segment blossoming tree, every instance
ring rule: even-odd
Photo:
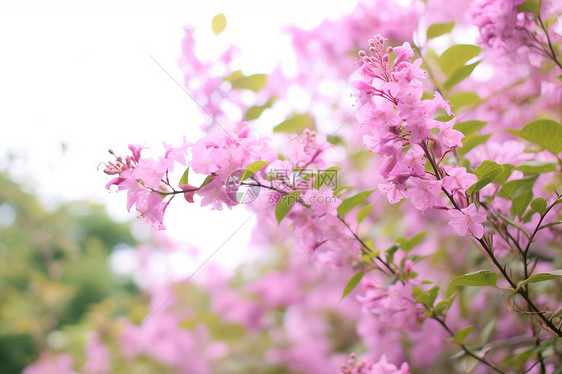
[[[113,176],[106,187],[127,193],[127,206],[158,230],[165,229],[165,213],[169,204],[197,204],[215,209],[248,209],[258,218],[253,243],[281,259],[276,266],[256,264],[253,278],[229,279],[213,268],[201,287],[219,324],[244,327],[241,346],[210,332],[214,326],[198,319],[192,305],[167,287],[153,288],[147,316],[136,324],[128,320],[106,336],[96,335],[88,345],[87,373],[115,372],[115,362],[132,362],[146,356],[171,372],[194,373],[288,372],[317,373],[560,373],[562,325],[560,281],[562,143],[561,108],[562,100],[560,44],[562,32],[561,4],[552,1],[492,0],[448,2],[438,0],[414,1],[407,7],[379,0],[361,2],[352,13],[308,31],[289,28],[297,58],[298,74],[286,75],[281,67],[269,74],[246,75],[234,68],[238,49],[231,47],[215,61],[201,61],[194,51],[194,30],[186,28],[179,65],[185,75],[184,86],[210,118],[202,126],[208,133],[201,139],[179,139],[176,146],[165,144],[162,157],[146,157],[142,146],[130,145],[128,156],[113,155],[104,172]],[[258,129],[267,112],[285,107],[291,87],[307,93],[311,104],[307,112],[286,112],[286,119],[267,133]],[[72,370],[72,362],[55,355],[27,368],[33,374],[50,365]],[[456,42],[475,29],[478,36],[469,45]],[[225,27],[223,15],[212,20],[217,35]],[[110,356],[106,349],[116,339],[122,343]],[[237,109],[239,119],[224,109],[224,102]],[[202,184],[192,184],[193,174],[202,175]],[[322,90],[328,83],[337,89]]]

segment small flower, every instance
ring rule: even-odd
[[[477,211],[476,205],[472,204],[462,210],[449,210],[449,215],[452,217],[448,224],[453,228],[454,232],[460,236],[464,236],[469,230],[476,238],[481,239],[484,233],[482,222],[486,221],[486,214]]]

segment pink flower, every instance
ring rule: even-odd
[[[451,218],[449,224],[452,228],[454,232],[460,236],[464,236],[469,230],[476,238],[481,239],[484,233],[484,229],[482,222],[486,222],[486,214],[477,211],[476,205],[472,204],[465,208],[460,210],[452,209],[448,211]]]
[[[357,297],[363,304],[364,311],[375,314],[380,320],[388,323],[390,327],[412,332],[420,331],[420,322],[423,321],[424,311],[424,307],[416,302],[412,295],[412,284],[408,283],[404,284],[400,282],[393,284],[386,288],[368,277],[363,277],[362,284],[366,295]]]
[[[457,190],[464,191],[475,183],[477,182],[478,178],[473,174],[466,172],[466,168],[462,167],[458,168],[457,167],[445,166],[444,169],[446,173],[443,179],[443,187],[452,191]]]
[[[389,203],[394,204],[398,202],[402,199],[406,197],[405,192],[405,187],[401,185],[398,185],[394,183],[389,183],[387,184],[379,184],[378,187],[382,192],[386,194]]]
[[[51,374],[55,373],[60,374],[75,374],[76,372],[72,370],[73,360],[71,356],[67,354],[60,354],[62,355],[52,356],[42,355],[42,357],[36,362],[30,366],[27,367],[23,372],[23,374]]]
[[[88,358],[85,364],[83,369],[85,373],[92,374],[105,374],[110,372],[110,356],[109,352],[107,348],[102,342],[98,333],[94,333],[92,337],[88,342],[86,346],[86,350]]]
[[[442,183],[442,180],[430,180],[419,178],[411,178],[412,186],[407,189],[406,193],[408,197],[412,199],[414,206],[422,212],[430,208],[438,206],[442,206],[440,195]]]
[[[464,134],[459,131],[453,129],[454,120],[447,122],[439,122],[439,126],[440,132],[438,138],[439,142],[445,145],[447,149],[450,149],[463,146],[462,141]]]
[[[410,374],[409,369],[409,365],[405,362],[398,368],[393,364],[388,362],[384,353],[381,357],[378,362],[364,361],[355,362],[355,354],[352,353],[346,366],[341,368],[337,372],[337,374]]]

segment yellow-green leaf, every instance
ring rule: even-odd
[[[489,286],[496,287],[497,274],[487,270],[478,271],[455,277],[451,281],[451,285],[456,286]]]
[[[461,344],[463,343],[466,338],[472,330],[474,326],[470,325],[472,326],[468,326],[461,329],[455,333],[454,337],[450,339],[448,339],[448,341],[455,342]]]
[[[184,172],[179,182],[179,185],[186,185],[188,184],[188,180],[189,168],[189,166]]]
[[[266,109],[270,108],[273,104],[275,100],[275,97],[271,97],[264,105],[258,106],[254,106],[250,107],[246,113],[246,120],[254,120],[260,117],[264,111]]]
[[[271,162],[263,161],[257,161],[253,163],[249,165],[248,165],[241,176],[240,181],[243,181],[249,178],[250,178],[257,172],[270,163]]]
[[[472,194],[473,192],[477,192],[490,183],[497,177],[498,173],[500,173],[504,170],[502,166],[492,161],[485,160],[477,168],[473,173],[478,177],[478,181],[467,190],[467,193]]]
[[[541,120],[537,120],[530,123],[525,126],[520,130],[506,130],[528,141],[538,145],[551,152],[556,156],[562,151],[562,125],[552,120],[543,119]]]
[[[343,200],[341,204],[337,207],[338,216],[343,218],[348,212],[356,206],[363,203],[374,190],[370,190],[368,191],[363,191],[356,194],[348,198]]]
[[[469,91],[459,92],[455,94],[450,97],[449,102],[451,106],[453,111],[454,111],[466,106],[471,106],[481,104],[482,100],[475,92]]]
[[[491,135],[491,134],[482,135],[470,134],[462,139],[463,146],[462,147],[457,149],[457,153],[462,156],[466,154],[471,150],[477,146],[486,142]]]
[[[233,89],[247,89],[256,92],[262,89],[265,85],[268,77],[264,74],[256,74],[245,76],[239,69],[223,80],[230,82]]]
[[[556,171],[557,164],[554,162],[529,161],[528,161],[519,165],[514,169],[521,171],[526,174],[534,174],[550,172]]]
[[[543,198],[535,198],[531,203],[531,208],[535,211],[541,214],[544,214],[545,212],[547,207],[547,203],[545,199]]]
[[[281,222],[289,212],[293,206],[298,200],[302,191],[297,190],[283,196],[280,200],[276,207],[275,214],[278,224],[282,223]]]
[[[481,61],[477,61],[469,65],[465,65],[460,67],[454,71],[451,75],[445,82],[443,86],[446,90],[450,89],[472,74],[472,73],[475,68]]]
[[[342,297],[340,301],[347,295],[358,285],[362,278],[367,272],[368,271],[360,271],[356,273],[355,273],[351,279],[349,280],[344,289]]]
[[[447,76],[451,76],[456,70],[465,65],[466,62],[475,57],[478,56],[481,51],[480,47],[473,45],[465,45],[461,44],[459,45],[455,45],[451,47],[444,52],[439,59],[439,64],[442,70]]]
[[[358,224],[362,222],[369,214],[374,206],[374,203],[364,206],[358,213],[357,220]]]
[[[469,121],[460,122],[456,123],[453,128],[454,129],[461,132],[466,136],[475,133],[485,126],[487,122],[483,121],[473,120]]]
[[[454,20],[453,22],[449,23],[438,23],[430,25],[427,31],[427,39],[431,39],[442,35],[451,32],[455,24]]]
[[[543,282],[544,281],[555,279],[562,277],[562,270],[555,270],[550,272],[540,273],[533,275],[527,279],[523,281],[519,282],[519,283],[514,291],[514,293],[518,292],[520,288],[526,284],[531,283]]]
[[[517,6],[516,8],[518,12],[524,12],[528,13],[539,14],[540,8],[539,2],[535,0],[527,0]]]
[[[227,23],[227,22],[226,18],[224,14],[218,14],[213,18],[212,23],[212,28],[213,32],[217,35],[223,32],[226,27]]]
[[[307,114],[294,114],[288,119],[282,122],[273,129],[273,132],[292,133],[301,133],[307,128],[312,130],[316,130],[315,122],[313,118]]]

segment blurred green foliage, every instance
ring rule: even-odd
[[[124,285],[109,270],[108,259],[114,247],[120,244],[135,246],[135,241],[131,234],[130,224],[112,222],[101,206],[85,202],[64,203],[52,211],[47,211],[32,194],[25,192],[5,175],[0,173],[0,360],[0,374],[18,373],[35,360],[42,349],[58,344],[52,332],[64,330],[68,326],[78,322],[98,303],[110,297],[116,300],[125,300],[137,292],[131,281]]]

